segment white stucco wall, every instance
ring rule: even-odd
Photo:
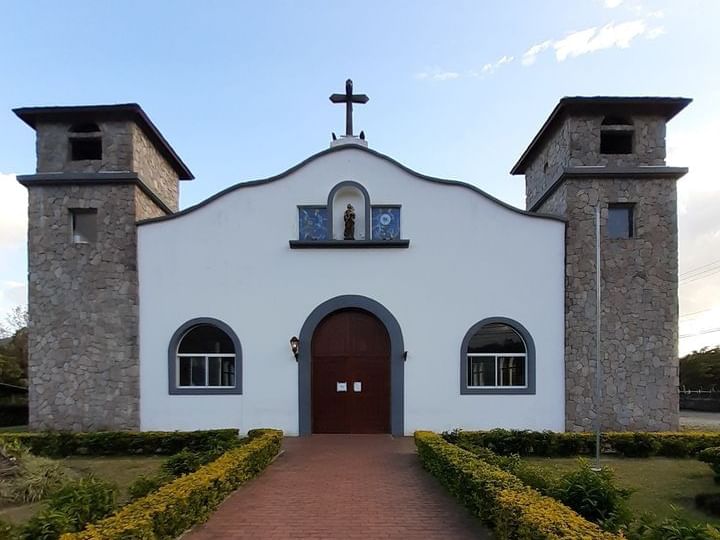
[[[408,435],[417,429],[490,428],[496,427],[564,430],[564,223],[553,220],[527,216],[512,211],[466,187],[422,180],[381,157],[359,149],[347,148],[321,156],[282,178],[265,184],[237,189],[183,216],[139,226],[141,429],[181,430],[236,427],[244,432],[255,427],[277,427],[289,434],[298,433],[298,367],[289,349],[289,337],[298,335],[305,319],[317,305],[338,295],[355,294],[366,296],[384,305],[400,323],[408,356],[405,364],[404,429]],[[297,209],[298,204],[324,204],[332,187],[344,180],[356,180],[368,190],[372,204],[402,204],[402,236],[411,240],[409,249],[373,249],[291,250],[288,241],[298,236]],[[479,320],[496,315],[517,320],[532,334],[536,348],[536,395],[460,395],[460,345],[467,330]],[[214,317],[227,323],[236,331],[243,348],[243,395],[179,396],[168,394],[167,350],[170,337],[181,324],[196,317]]]

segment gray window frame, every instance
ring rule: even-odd
[[[607,219],[605,225],[607,231],[606,236],[609,240],[624,240],[636,238],[636,203],[632,202],[625,202],[619,203],[609,202],[607,208]],[[627,210],[628,226],[628,236],[610,235],[610,219],[611,210]]]
[[[230,326],[222,321],[214,318],[203,317],[189,320],[180,326],[174,333],[170,340],[168,348],[168,387],[170,395],[216,395],[231,394],[235,395],[242,394],[242,350],[240,340]],[[215,387],[206,388],[202,387],[178,387],[177,382],[177,352],[180,342],[187,332],[197,325],[211,325],[225,332],[231,340],[235,349],[235,386],[219,388]]]
[[[536,354],[534,342],[528,330],[521,324],[515,320],[504,317],[488,317],[472,325],[465,335],[460,350],[460,395],[483,395],[536,394]],[[496,387],[488,388],[469,387],[467,383],[468,368],[467,355],[468,346],[472,337],[485,326],[493,323],[498,323],[507,325],[517,332],[525,342],[527,367],[527,386],[522,388],[500,388]]]

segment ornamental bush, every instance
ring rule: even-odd
[[[128,488],[128,490],[131,500],[135,500],[144,497],[150,493],[155,491],[164,485],[174,480],[174,477],[164,472],[151,475],[142,475],[135,479]]]
[[[720,540],[720,531],[709,524],[691,523],[687,520],[678,516],[674,516],[657,523],[650,522],[649,518],[641,519],[630,528],[626,533],[628,540]]]
[[[606,530],[616,531],[627,526],[633,519],[627,502],[632,491],[617,487],[614,482],[612,470],[605,468],[599,470],[592,470],[588,462],[581,459],[578,469],[565,474],[551,488],[548,494],[565,504],[587,519],[599,525]]]
[[[112,483],[90,476],[66,484],[48,499],[43,510],[31,519],[21,530],[21,537],[28,540],[57,540],[63,533],[80,531],[89,523],[105,517],[113,511],[116,505],[117,487]]]
[[[698,459],[703,462],[708,463],[711,468],[715,474],[715,482],[720,484],[720,447],[712,447],[702,450],[698,455]]]
[[[447,442],[439,435],[429,432],[415,432],[415,441],[423,466],[435,476],[457,498],[474,513],[493,528],[498,539],[531,540],[571,538],[582,538],[588,540],[608,540],[622,538],[604,531],[555,499],[543,495],[526,485],[514,475],[479,458],[470,452]]]
[[[475,446],[459,437],[457,445],[471,452],[480,459],[514,475],[527,485],[537,490],[542,494],[554,497],[587,519],[599,525],[605,530],[616,531],[628,524],[632,518],[627,501],[632,492],[620,488],[615,485],[611,471],[606,468],[594,472],[588,463],[581,459],[577,470],[568,472],[561,475],[541,466],[528,463],[516,454],[509,456],[499,456],[487,448]]]
[[[156,491],[127,505],[111,516],[87,527],[83,532],[62,535],[61,540],[111,540],[175,538],[192,526],[205,520],[227,495],[248,480],[259,474],[275,457],[280,449],[282,432],[275,430],[254,430],[249,433],[250,440],[246,444],[228,451],[216,460],[161,487]]]

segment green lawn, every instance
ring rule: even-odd
[[[661,519],[673,515],[673,507],[677,508],[681,516],[693,521],[706,522],[719,526],[720,520],[695,509],[694,498],[697,493],[720,493],[720,486],[714,483],[713,474],[709,466],[694,459],[676,459],[659,457],[644,459],[609,457],[602,456],[600,465],[612,468],[618,485],[635,490],[628,501],[635,515],[652,514]],[[551,469],[551,473],[558,474],[577,467],[577,458],[530,458],[526,461]]]
[[[159,470],[160,466],[167,457],[161,456],[138,456],[136,457],[73,457],[65,458],[62,462],[73,473],[79,477],[89,474],[114,482],[118,485],[120,503],[128,499],[128,487],[138,476],[151,474]],[[42,502],[30,504],[18,505],[0,502],[0,519],[16,523],[21,523],[27,520],[42,507]]]
[[[0,427],[0,432],[24,432],[28,431],[28,427],[27,425],[23,425],[23,426]]]

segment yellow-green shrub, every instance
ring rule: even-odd
[[[205,520],[227,495],[248,480],[260,473],[273,459],[279,451],[283,432],[275,430],[255,430],[249,434],[252,439],[241,447],[230,450],[213,462],[202,467],[193,473],[181,477],[147,496],[137,500],[121,509],[114,515],[88,527],[82,532],[62,535],[62,540],[150,540],[175,538],[190,527]]]
[[[447,442],[440,436],[431,432],[415,432],[415,441],[420,458],[425,468],[438,478],[444,486],[475,514],[495,529],[496,536],[500,539],[532,540],[549,539],[565,539],[610,540],[622,537],[605,532],[553,498],[547,497],[527,486],[514,475],[484,461],[473,454]]]

